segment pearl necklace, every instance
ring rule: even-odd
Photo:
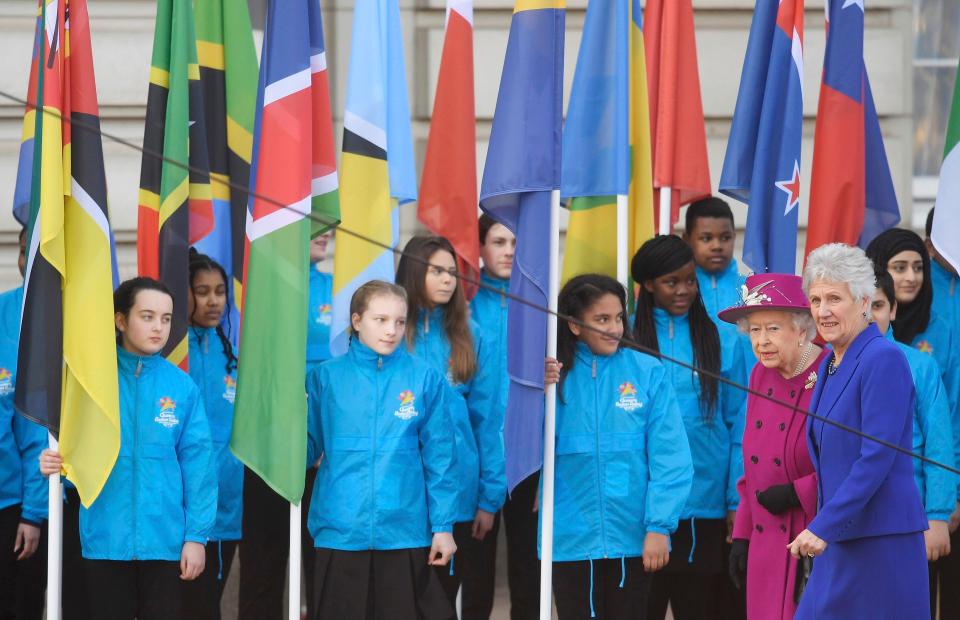
[[[810,356],[812,352],[813,348],[811,343],[808,342],[791,378],[798,376],[807,366]]]

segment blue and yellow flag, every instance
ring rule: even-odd
[[[548,303],[550,193],[560,187],[561,128],[565,10],[564,0],[518,0],[515,6],[481,188],[480,203],[483,210],[517,235],[517,250],[510,283],[510,293],[544,308]],[[507,480],[510,489],[542,466],[544,400],[543,383],[543,360],[546,350],[546,313],[510,300],[508,312],[508,371],[510,386],[504,432]]]

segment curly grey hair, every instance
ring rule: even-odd
[[[794,328],[800,333],[806,336],[808,342],[813,340],[817,333],[815,321],[809,311],[778,310],[789,315]],[[749,335],[749,317],[746,316],[739,319],[736,324],[738,329],[741,333]]]
[[[816,280],[829,280],[847,285],[854,299],[872,299],[876,289],[876,281],[873,264],[861,248],[839,243],[831,243],[819,247],[809,254],[803,273],[802,285],[805,294],[809,295],[809,289]]]

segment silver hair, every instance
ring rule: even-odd
[[[829,280],[847,285],[854,299],[872,299],[876,289],[876,281],[873,264],[861,248],[839,243],[831,243],[819,247],[809,254],[803,273],[803,289],[805,294],[809,295],[809,289],[817,280]]]
[[[802,334],[805,335],[808,342],[813,340],[817,333],[815,321],[809,311],[777,310],[770,311],[779,311],[788,314],[795,329]],[[749,335],[749,316],[741,317],[737,322],[737,327],[740,332]]]

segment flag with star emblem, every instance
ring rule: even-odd
[[[796,260],[803,110],[803,40],[804,0],[759,0],[755,9],[742,73],[739,93],[719,187],[721,192],[749,205],[744,240],[743,261],[755,272],[794,273]]]
[[[833,0],[827,4],[827,40],[815,134],[806,254],[826,243],[839,242],[864,247],[881,232],[896,225],[901,220],[877,114],[863,58],[864,26],[863,0]]]

